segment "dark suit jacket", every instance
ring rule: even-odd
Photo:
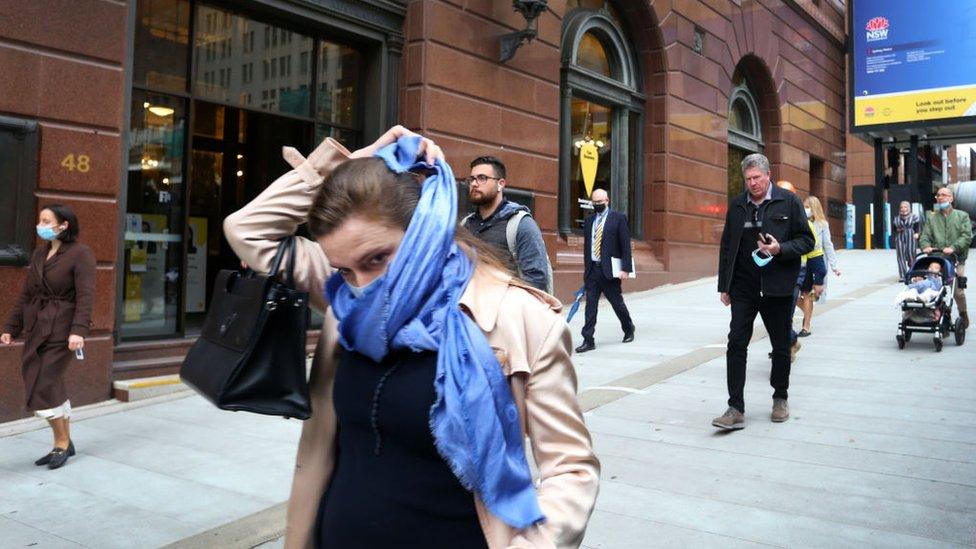
[[[601,259],[599,266],[606,278],[612,278],[611,256],[621,258],[621,264],[624,269],[629,269],[632,261],[631,244],[628,221],[626,215],[611,210],[607,215],[603,229],[601,247]],[[598,266],[592,259],[592,233],[593,223],[596,216],[595,214],[586,218],[584,225],[584,254],[585,276],[589,275],[591,268]]]

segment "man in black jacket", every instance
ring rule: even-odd
[[[713,420],[713,426],[729,430],[742,429],[744,425],[744,390],[748,345],[752,336],[755,317],[759,313],[766,328],[773,349],[770,382],[774,389],[772,422],[784,422],[790,417],[787,402],[790,367],[790,338],[793,293],[803,254],[813,250],[815,241],[801,202],[796,195],[771,184],[769,160],[761,154],[750,154],[740,163],[747,190],[730,201],[721,240],[718,282],[721,302],[727,306],[731,305],[731,318],[727,352],[728,411]]]
[[[583,343],[575,349],[578,354],[595,349],[594,335],[599,301],[601,293],[606,296],[620,322],[624,334],[623,343],[634,341],[635,328],[622,296],[622,279],[628,277],[632,267],[631,244],[627,217],[623,214],[609,210],[609,195],[602,189],[595,189],[591,198],[596,213],[586,219],[584,225],[584,282],[586,298],[585,311],[585,323],[582,331]],[[620,260],[620,272],[615,274],[612,267],[613,257]]]

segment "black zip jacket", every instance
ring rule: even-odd
[[[758,215],[761,226],[758,230],[772,235],[780,244],[781,251],[769,264],[760,269],[760,296],[792,296],[801,264],[801,256],[813,250],[815,243],[814,236],[810,229],[802,203],[796,195],[774,185],[769,200],[760,206]],[[718,284],[718,292],[731,292],[738,254],[752,254],[756,246],[743,250],[739,248],[746,222],[750,221],[748,192],[744,192],[730,201],[720,245]]]

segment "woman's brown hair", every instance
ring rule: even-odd
[[[410,172],[398,174],[391,171],[381,158],[361,158],[346,161],[331,172],[314,198],[308,216],[309,229],[313,237],[318,238],[332,233],[350,217],[356,215],[388,226],[406,231],[420,198],[423,181],[423,175]],[[480,240],[463,227],[457,226],[454,240],[467,255],[481,264],[511,273],[510,269],[498,253],[488,244]]]

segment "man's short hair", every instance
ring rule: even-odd
[[[770,174],[770,165],[767,157],[759,153],[753,153],[744,158],[741,163],[741,170],[743,174],[748,169],[753,168],[757,168],[766,174]]]
[[[470,169],[480,165],[488,165],[492,166],[495,176],[500,179],[506,179],[506,169],[504,164],[501,160],[493,156],[488,155],[475,158],[470,164]]]

